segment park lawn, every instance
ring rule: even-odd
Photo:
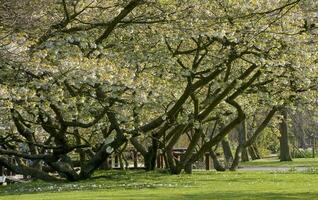
[[[128,171],[100,171],[95,174],[95,178],[89,180],[72,183],[47,183],[40,181],[35,181],[30,183],[18,184],[0,187],[0,200],[7,200],[92,200],[96,199],[123,200],[146,200],[150,199],[161,200],[210,199],[249,199],[253,200],[264,199],[316,199],[318,196],[318,173],[314,170],[309,171],[299,172],[290,171],[288,172],[250,172],[244,171],[234,172],[196,171],[191,175],[182,174],[180,175],[170,175],[166,173],[158,172]]]
[[[318,168],[318,158],[294,158],[292,162],[284,161],[286,162],[280,162],[279,159],[275,158],[270,159],[266,158],[268,159],[262,159],[246,162],[240,163],[240,167],[292,167],[309,167]]]

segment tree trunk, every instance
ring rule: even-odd
[[[185,173],[190,174],[192,174],[192,168],[193,170],[192,164],[193,163],[190,162],[186,163],[184,169]]]
[[[280,145],[280,161],[292,161],[289,148],[288,130],[288,126],[287,122],[288,116],[287,110],[286,108],[282,108],[281,111],[281,113],[283,117],[283,119],[279,125],[280,135],[281,133],[280,139],[279,137]]]
[[[220,142],[221,142],[224,137],[239,124],[240,124],[245,117],[245,115],[238,104],[235,102],[230,102],[236,107],[238,111],[238,115],[236,119],[233,120],[220,130],[219,134],[218,134],[209,141],[204,144],[197,153],[192,156],[190,160],[193,162],[197,161],[200,158],[208,151],[210,151],[211,148]]]
[[[250,145],[252,146],[248,147],[248,150],[252,160],[254,160],[261,159],[261,158],[258,151],[256,146],[254,145]]]
[[[10,162],[6,159],[0,156],[0,167],[1,165],[3,166],[9,170],[17,174],[21,174],[27,176],[31,176],[31,177],[40,179],[46,181],[57,181],[62,179],[59,179],[54,176],[49,175],[49,174],[37,169],[33,168],[23,165],[15,165]]]
[[[233,156],[229,142],[227,138],[224,138],[222,141],[222,146],[225,160],[227,164],[232,163],[233,159]]]
[[[147,152],[145,156],[144,157],[144,162],[146,171],[151,171],[155,169],[156,168],[156,164],[158,149],[159,146],[158,141],[158,137],[157,139],[155,135],[153,135],[152,140],[152,145],[149,147]]]
[[[241,147],[241,161],[245,162],[250,160],[248,155],[247,149],[244,145],[246,144],[247,138],[246,121],[247,120],[243,120],[240,124],[238,130],[239,144]]]
[[[147,153],[145,157],[144,155],[144,162],[145,170],[147,171],[151,171],[155,169],[156,165],[156,160],[157,156],[155,154],[158,152],[156,151],[151,151]]]
[[[172,150],[168,150],[170,151],[166,152],[167,163],[167,167],[168,167],[171,174],[180,174],[182,169],[178,167],[177,161],[176,160],[172,152]]]
[[[242,146],[238,145],[238,146],[235,153],[234,159],[230,168],[231,171],[235,171],[238,167],[241,156],[242,148],[243,150]]]
[[[225,171],[226,169],[222,166],[217,158],[217,157],[214,151],[212,150],[211,149],[210,153],[213,163],[214,168],[218,171]]]
[[[119,159],[119,165],[121,170],[124,170],[125,168],[123,160],[123,154],[122,153],[118,155]]]
[[[83,149],[79,149],[75,151],[79,154],[80,166],[83,166],[85,162],[86,158],[85,157],[85,151]],[[81,140],[79,132],[79,130],[77,129],[74,130],[74,134],[75,140],[77,145],[81,145]]]
[[[173,174],[180,174],[184,166],[182,167],[180,166],[183,166],[178,163],[181,162],[177,160],[173,152],[173,148],[175,144],[176,144],[183,133],[187,131],[188,125],[183,125],[185,126],[180,126],[175,128],[175,133],[171,138],[165,149],[166,149],[165,151],[167,164],[166,166],[168,167],[170,172]]]
[[[186,167],[187,168],[189,168],[189,166],[192,166],[193,161],[190,161],[190,159],[193,154],[195,150],[195,148],[199,141],[201,137],[202,133],[202,129],[201,128],[199,129],[195,129],[194,135],[192,137],[190,141],[190,143],[186,151],[180,158],[180,162],[177,163],[177,167],[183,169]],[[203,154],[202,157],[200,158],[203,158]],[[185,166],[188,165],[188,167]],[[192,172],[192,169],[191,170]]]

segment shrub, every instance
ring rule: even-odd
[[[291,156],[294,158],[311,158],[312,156],[312,149],[310,148],[305,149],[301,148],[294,148],[291,153]]]

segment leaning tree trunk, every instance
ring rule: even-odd
[[[227,166],[230,164],[228,163],[232,163],[233,159],[233,155],[231,149],[228,139],[225,137],[222,141],[221,143],[222,145],[226,165]]]
[[[232,163],[230,170],[236,170],[236,169],[238,166],[240,160],[242,149],[245,148],[252,146],[253,144],[256,140],[258,136],[259,136],[269,123],[275,114],[277,110],[277,108],[278,107],[274,106],[267,115],[263,121],[258,127],[255,131],[253,135],[247,140],[245,144],[241,145],[239,144],[236,150],[233,162]],[[256,147],[255,150],[257,150]]]
[[[256,145],[250,145],[252,146],[248,147],[248,150],[252,160],[262,159],[261,158],[261,156],[260,156],[257,148]]]
[[[39,179],[46,181],[57,181],[62,180],[54,176],[44,172],[35,168],[30,167],[23,165],[17,165],[13,164],[10,162],[5,158],[0,156],[0,165],[17,174],[21,174],[26,176],[30,176],[34,178]]]
[[[241,159],[241,155],[243,147],[240,145],[238,145],[237,150],[236,148],[235,154],[231,167],[229,168],[231,171],[235,171],[238,167],[240,159]]]
[[[190,143],[185,153],[181,156],[180,161],[177,166],[179,168],[184,168],[186,173],[191,174],[192,172],[192,166],[193,162],[189,160],[193,154],[195,150],[195,148],[199,141],[202,135],[203,135],[201,127],[200,129],[195,129],[192,138],[190,139]],[[203,159],[203,156],[202,157]]]
[[[247,138],[246,121],[247,120],[244,120],[240,123],[238,131],[239,130],[238,136],[239,138],[239,146],[241,146],[241,161],[244,162],[249,161],[249,157],[248,155],[247,148],[244,146],[246,142]]]
[[[288,130],[288,126],[287,122],[288,116],[287,110],[286,108],[282,108],[281,111],[281,113],[283,117],[283,119],[279,125],[280,135],[281,133],[280,139],[279,137],[280,145],[280,161],[292,161],[292,159],[290,153],[289,147]]]
[[[215,170],[220,171],[225,171],[226,169],[222,166],[217,158],[217,156],[213,150],[211,150],[210,153],[211,156],[213,161],[213,165],[215,169]]]

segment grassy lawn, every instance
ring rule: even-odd
[[[318,168],[318,158],[303,158],[293,159],[293,161],[291,162],[280,162],[277,158],[274,158],[270,159],[262,159],[248,162],[244,162],[239,165],[242,167],[249,167],[253,166],[262,167],[311,167]]]
[[[253,200],[264,199],[316,199],[318,195],[318,173],[314,170],[301,172],[246,172],[242,171],[238,172],[226,172],[222,173],[211,171],[197,171],[190,175],[170,175],[165,173],[159,172],[127,171],[101,171],[96,173],[93,179],[74,183],[47,183],[40,181],[36,181],[24,184],[17,184],[6,186],[0,186],[0,200],[7,200],[88,200],[95,199],[124,200],[133,199],[144,200],[153,199],[157,200],[162,199],[167,200],[198,199],[249,199]]]

